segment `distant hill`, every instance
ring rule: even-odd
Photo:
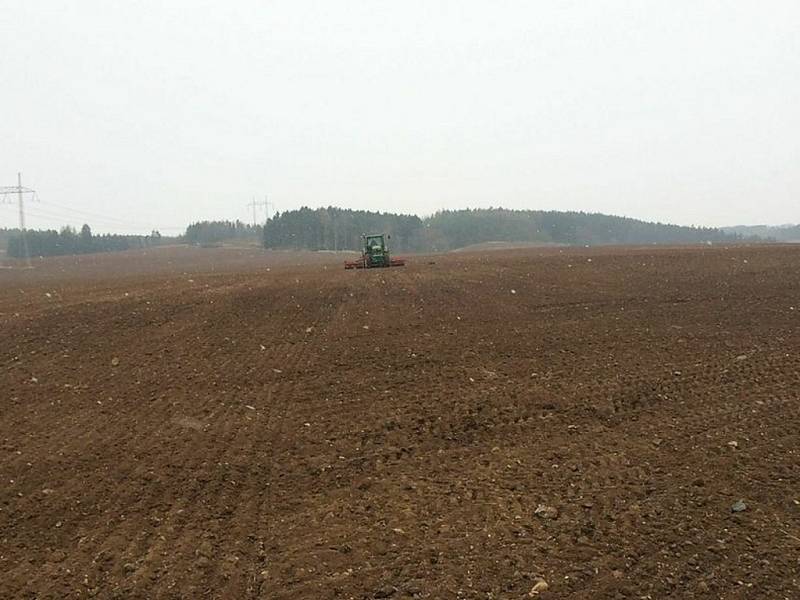
[[[688,244],[712,242],[732,243],[742,240],[743,236],[735,232],[725,232],[719,229],[691,227],[649,222],[623,217],[577,212],[494,209],[440,211],[429,217],[422,218],[412,215],[351,210],[332,207],[315,209],[304,208],[278,214],[264,225],[264,246],[268,248],[292,248],[318,250],[357,249],[361,233],[385,232],[392,236],[391,248],[401,251],[445,251],[488,242],[500,242],[575,245],[642,244]]]
[[[723,227],[723,231],[749,237],[755,236],[765,240],[772,240],[780,242],[800,242],[800,225],[783,225],[777,226],[757,225],[755,226],[743,226]]]

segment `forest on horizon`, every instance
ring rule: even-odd
[[[262,226],[238,221],[206,221],[191,223],[180,238],[163,238],[155,231],[147,236],[107,234],[94,236],[87,224],[80,231],[67,226],[60,230],[28,231],[27,236],[31,256],[44,256],[124,250],[170,242],[205,246],[237,241],[258,244],[268,249],[359,250],[359,236],[366,233],[385,233],[391,236],[391,247],[397,251],[416,252],[447,251],[487,242],[503,242],[571,245],[621,245],[727,243],[746,241],[794,241],[800,238],[800,226],[776,228],[770,227],[711,228],[673,225],[597,213],[505,209],[501,208],[444,210],[427,217],[405,214],[387,213],[329,207],[312,209],[304,208],[277,213]],[[21,257],[25,252],[17,229],[0,229],[0,241],[10,257]]]
[[[518,242],[571,245],[684,244],[715,242],[733,242],[749,239],[739,233],[713,228],[679,226],[595,213],[530,210],[509,210],[504,208],[444,210],[423,218],[413,215],[374,212],[331,207],[314,209],[303,208],[278,214],[267,221],[263,229],[263,247],[274,249],[345,250],[359,249],[359,235],[366,233],[386,233],[392,236],[392,247],[402,251],[446,251],[486,242]]]

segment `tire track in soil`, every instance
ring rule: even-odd
[[[200,462],[196,456],[197,448],[188,443],[180,446],[182,451],[171,470],[181,474],[185,471],[195,472],[193,478],[181,480],[181,494],[175,498],[160,498],[156,506],[165,505],[171,508],[160,521],[164,522],[151,536],[138,540],[137,547],[142,550],[129,550],[129,554],[134,556],[145,553],[145,558],[139,561],[141,565],[140,570],[145,574],[159,562],[155,556],[169,554],[162,549],[173,547],[176,539],[180,540],[181,536],[193,538],[199,524],[203,525],[207,537],[212,538],[218,534],[221,521],[225,520],[229,510],[229,505],[236,500],[237,487],[231,489],[232,479],[220,470],[228,471],[230,453],[236,446],[243,408],[226,401],[224,408],[215,407],[208,418],[214,421],[216,427],[206,426],[203,434],[192,434],[197,442],[212,435],[217,447],[222,450]],[[233,379],[244,375],[244,367],[236,368],[241,362],[235,355],[215,365],[231,374]],[[178,587],[186,592],[206,588],[207,577],[195,575]],[[194,499],[210,496],[220,499],[216,504],[203,506],[194,504]],[[190,558],[197,551],[206,552],[201,540],[197,540],[186,553]],[[169,559],[163,568],[172,570],[181,565],[169,566]],[[179,585],[179,581],[173,581],[172,587]],[[152,431],[145,434],[152,439]],[[170,537],[163,536],[166,532]]]
[[[290,450],[289,419],[300,408],[306,415],[310,408],[299,403],[314,403],[314,398],[308,394],[314,392],[313,387],[302,386],[302,394],[297,394],[297,387],[294,382],[282,381],[275,388],[273,395],[279,397],[269,415],[269,429],[273,431],[269,441],[271,460],[268,466],[266,479],[269,487],[255,510],[251,508],[247,512],[265,515],[266,524],[261,524],[262,539],[261,543],[265,558],[253,574],[253,598],[283,598],[286,593],[285,586],[275,586],[276,557],[286,557],[281,546],[281,537],[285,535],[282,516],[295,500],[287,497],[288,490],[282,489],[283,470],[290,467],[284,466],[280,459]],[[342,316],[346,314],[348,302],[353,296],[349,286],[342,288],[341,284],[335,285],[327,284],[325,300],[326,310],[314,321],[308,343],[302,347],[302,351],[291,354],[290,359],[284,366],[295,372],[305,374],[305,380],[325,372],[328,367],[320,353],[320,348],[336,336],[331,331]],[[295,427],[300,427],[303,420],[296,418],[291,420]]]
[[[251,558],[252,548],[242,547],[244,540],[250,540],[259,527],[259,512],[242,509],[258,503],[263,491],[271,486],[270,467],[274,458],[269,451],[274,447],[274,426],[276,406],[280,404],[279,396],[289,373],[287,367],[296,364],[294,357],[306,342],[293,342],[280,344],[271,344],[258,356],[266,366],[266,378],[261,378],[263,389],[252,401],[256,408],[253,419],[245,431],[240,428],[240,417],[234,412],[231,418],[225,420],[227,428],[231,430],[232,441],[227,446],[230,450],[218,459],[218,463],[228,464],[235,459],[239,482],[235,487],[237,493],[227,501],[224,507],[225,519],[218,519],[212,527],[207,527],[203,535],[206,539],[227,538],[233,537],[234,543],[212,543],[200,548],[201,555],[198,561],[206,570],[211,565],[222,563],[222,568],[211,569],[198,589],[217,589],[215,597],[244,597],[253,593],[256,586],[252,573],[260,562]],[[278,311],[280,318],[271,322],[270,333],[265,339],[279,339],[288,331],[296,329],[300,322],[297,311],[287,309],[295,303],[291,295]],[[214,586],[210,583],[219,577],[228,582],[223,586]],[[265,418],[261,418],[262,405],[266,410]],[[245,418],[249,409],[245,408]]]
[[[260,597],[280,599],[285,598],[332,597],[330,585],[335,584],[334,580],[342,575],[328,573],[338,561],[338,552],[333,550],[333,565],[321,559],[321,555],[330,555],[335,542],[322,532],[324,527],[317,515],[308,514],[308,522],[320,523],[317,531],[292,540],[292,534],[279,528],[294,527],[294,518],[313,497],[336,495],[334,489],[326,488],[324,483],[312,475],[295,473],[294,492],[290,498],[276,485],[271,488],[275,495],[267,501],[277,505],[272,525],[268,530],[270,550],[281,557],[283,578],[289,577],[290,585],[276,586],[273,581],[265,582],[259,589]],[[330,380],[332,372],[336,380],[348,378],[347,373],[361,373],[365,351],[354,348],[353,353],[357,358],[347,359],[349,352],[345,352],[343,360],[340,351],[355,339],[369,339],[373,331],[362,332],[362,323],[382,320],[374,315],[373,306],[365,307],[360,299],[374,298],[380,278],[378,273],[365,273],[363,277],[354,277],[349,286],[342,291],[335,310],[329,318],[315,359],[320,378]],[[324,404],[320,413],[320,402],[308,397],[308,405],[304,405],[303,415],[313,415],[316,422],[323,422],[327,410],[339,414],[351,414],[355,417],[354,428],[359,420],[356,413],[350,413],[340,405],[334,409]],[[321,453],[308,456],[304,464],[313,464],[330,457],[330,449],[323,446]],[[322,394],[329,395],[333,388],[323,382],[319,389]],[[364,410],[363,402],[356,400],[352,405],[359,410]],[[297,477],[305,482],[297,487]],[[291,541],[288,545],[283,539],[288,535]],[[271,579],[275,569],[270,567],[269,573]],[[291,517],[284,525],[284,516]],[[332,340],[336,348],[329,348]],[[299,425],[303,418],[295,421]]]
[[[251,446],[258,446],[258,474],[254,482],[262,489],[239,502],[230,522],[237,524],[231,531],[239,540],[249,540],[252,544],[251,556],[220,592],[221,597],[261,597],[266,577],[262,574],[269,566],[266,559],[274,559],[267,551],[275,546],[272,541],[277,524],[270,514],[274,504],[280,499],[281,463],[282,454],[286,452],[291,417],[296,406],[305,396],[306,379],[317,370],[314,351],[319,338],[319,332],[324,330],[333,308],[333,301],[336,287],[326,283],[320,290],[322,297],[314,300],[322,306],[310,319],[299,311],[288,312],[278,329],[307,331],[301,340],[272,346],[268,350],[275,380],[266,384],[264,405],[266,410],[257,432],[251,432]]]

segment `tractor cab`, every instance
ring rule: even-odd
[[[364,256],[369,266],[380,266],[378,267],[388,266],[389,259],[385,241],[383,234],[377,235],[367,235],[363,236],[363,250]]]

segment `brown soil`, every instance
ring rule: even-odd
[[[148,252],[38,261],[32,270],[0,269],[0,598],[583,598],[800,598],[800,335],[800,247],[722,248],[548,249],[412,258],[406,268],[345,272],[338,256],[179,247]],[[731,512],[740,499],[747,510]]]

